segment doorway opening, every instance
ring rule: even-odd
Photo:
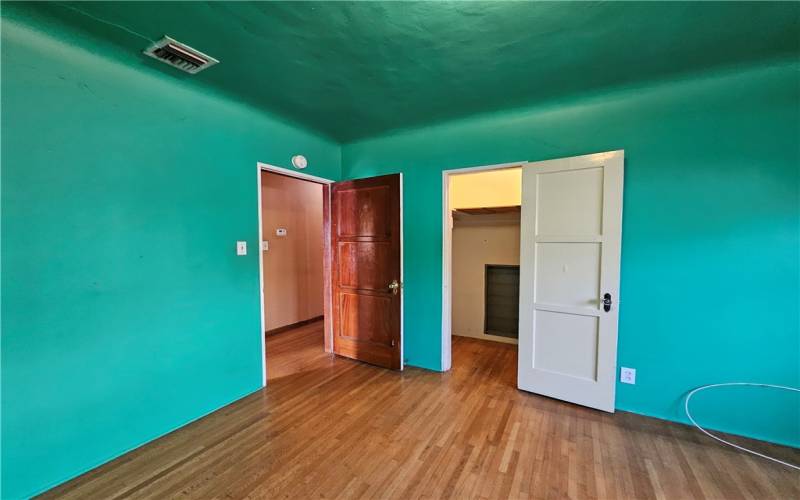
[[[259,202],[260,261],[264,382],[300,372],[320,356],[326,356],[326,316],[328,296],[326,292],[326,223],[329,219],[327,198],[331,181],[260,163],[258,170]]]
[[[302,371],[309,365],[309,357],[294,354],[289,345],[301,345],[310,358],[331,354],[395,370],[403,370],[402,271],[402,174],[392,174],[337,182],[270,165],[258,163],[258,182],[261,319],[263,382]]]
[[[515,359],[518,333],[521,181],[521,168],[519,164],[487,168],[480,171],[452,172],[447,177],[447,210],[448,230],[445,235],[445,246],[450,248],[449,267],[451,284],[450,291],[450,344],[456,346],[454,356],[458,362],[460,352],[474,346],[476,341],[500,343],[505,346],[496,345],[493,350],[512,351],[505,354]]]

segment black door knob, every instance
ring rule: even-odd
[[[609,312],[611,308],[612,303],[611,294],[609,293],[605,293],[603,299],[603,308],[605,312]]]

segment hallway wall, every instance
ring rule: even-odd
[[[322,185],[265,171],[261,175],[262,197],[262,239],[269,242],[269,250],[261,252],[264,274],[265,327],[267,331],[323,315],[323,208]],[[287,236],[276,236],[277,228],[287,229]]]
[[[519,214],[506,214],[500,218],[494,215],[483,215],[463,216],[454,220],[452,239],[452,335],[486,339],[484,332],[485,308],[485,265],[490,264],[519,265],[520,251],[520,227]]]

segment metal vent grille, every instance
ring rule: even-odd
[[[205,54],[175,40],[165,35],[161,40],[153,44],[144,51],[145,54],[168,64],[174,67],[191,74],[195,74],[219,62],[219,61]]]
[[[519,273],[520,269],[518,265],[501,265],[485,264],[485,300],[484,333],[511,338],[518,338],[519,316]]]

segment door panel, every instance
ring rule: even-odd
[[[392,325],[395,315],[392,310],[391,299],[380,295],[374,295],[350,293],[341,293],[340,298],[340,310],[342,315],[340,336],[349,339],[377,344],[390,347],[394,337],[392,329]]]
[[[401,316],[400,261],[401,257],[400,208],[400,175],[392,175],[334,183],[331,188],[331,226],[333,317],[333,349],[336,354],[393,369],[401,369]],[[390,288],[393,282],[397,283],[398,287]]]
[[[560,171],[538,174],[537,185],[538,185],[537,236],[555,235],[597,235],[601,234],[603,187],[603,168],[589,168],[572,171]]]
[[[387,238],[391,236],[389,232],[391,228],[386,225],[391,211],[392,193],[389,186],[380,185],[372,187],[354,187],[349,189],[337,188],[337,214],[339,223],[337,235],[341,237],[372,238],[370,237]]]
[[[623,151],[526,164],[523,168],[520,277],[520,317],[518,385],[521,389],[612,412],[614,408],[616,366],[623,167]],[[608,293],[612,302],[609,311],[605,311],[602,300]]]
[[[534,365],[540,369],[571,376],[584,378],[592,381],[596,380],[596,365],[598,324],[597,317],[568,314],[540,309],[535,316],[535,328],[538,332],[534,349],[535,359]]]
[[[392,268],[384,264],[391,260],[393,251],[391,242],[387,241],[381,242],[360,242],[339,242],[339,267],[340,283],[342,287],[370,290],[384,290],[388,284],[397,277]]]
[[[537,302],[596,309],[598,304],[600,275],[599,271],[601,246],[597,243],[536,243],[536,294]]]

